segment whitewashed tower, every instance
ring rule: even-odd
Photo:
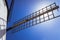
[[[7,24],[6,26],[7,22],[7,8],[5,0],[0,0],[0,40],[6,40],[6,30]]]

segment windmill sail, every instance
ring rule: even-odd
[[[7,31],[12,30],[13,32],[14,33],[19,31],[30,27],[37,24],[48,21],[49,20],[59,17],[60,15],[56,16],[54,15],[53,11],[59,8],[58,4],[57,6],[56,3],[54,3],[50,5],[45,7],[46,8],[42,8],[42,9],[35,12],[27,16],[26,16],[23,18],[15,22],[13,26],[7,29]],[[50,12],[52,13],[49,13]]]

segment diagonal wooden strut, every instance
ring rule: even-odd
[[[12,0],[10,5],[10,9],[9,7],[8,10],[7,21],[9,22],[11,18],[11,13],[12,13],[15,1],[16,0]],[[8,6],[7,0],[6,2],[7,6]]]

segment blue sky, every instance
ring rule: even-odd
[[[34,26],[27,29],[25,29],[14,34],[11,33],[11,31],[7,32],[7,40],[60,40],[60,18],[57,18],[52,20],[39,24]],[[30,14],[40,9],[53,3],[56,2],[56,4],[60,6],[60,0],[15,0],[14,8],[13,9],[10,22],[8,24],[9,27],[13,25],[13,23],[22,18],[25,17],[25,16]],[[60,14],[60,7],[58,12],[57,9],[54,13],[57,15],[58,14]],[[9,3],[11,2],[8,0],[8,4]]]

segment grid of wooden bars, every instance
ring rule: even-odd
[[[7,29],[7,31],[12,29],[13,32],[18,32],[16,31],[22,30],[35,25],[41,23],[52,19],[58,17],[54,15],[53,11],[59,8],[60,7],[55,4],[57,3],[54,3],[50,5],[45,7],[46,8],[42,8],[42,9],[35,12],[27,16],[26,16],[23,18],[17,21],[16,20],[16,24],[15,22],[14,25],[10,28]]]

